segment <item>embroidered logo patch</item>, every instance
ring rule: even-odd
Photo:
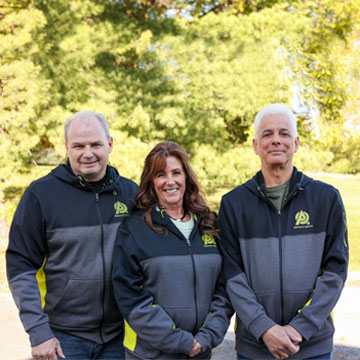
[[[295,224],[294,229],[308,228],[312,228],[313,226],[310,222],[310,218],[309,214],[305,211],[304,210],[300,210],[300,211],[296,213],[295,218]]]
[[[204,243],[204,247],[217,247],[217,245],[215,240],[213,236],[208,234],[204,234],[203,236],[202,234],[202,239]]]
[[[119,201],[118,201],[114,203],[115,214],[115,218],[116,217],[124,216],[128,214],[128,210],[127,206]]]

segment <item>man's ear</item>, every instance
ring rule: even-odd
[[[113,139],[111,136],[110,139],[108,141],[109,149],[109,153],[111,153],[113,149]]]
[[[298,151],[300,144],[300,140],[298,135],[295,140],[295,144],[294,153]]]
[[[253,148],[254,151],[257,156],[258,154],[257,147],[258,143],[257,139],[254,138],[252,142]]]

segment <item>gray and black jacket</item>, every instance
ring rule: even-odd
[[[303,337],[299,352],[291,358],[306,358],[327,353],[332,351],[334,329],[331,312],[340,296],[347,275],[348,249],[346,220],[344,208],[339,192],[330,185],[311,179],[294,168],[287,197],[280,212],[276,209],[266,195],[266,190],[262,173],[258,172],[253,178],[224,196],[221,203],[219,218],[221,233],[221,247],[224,253],[224,273],[226,288],[233,306],[237,314],[236,347],[238,353],[247,358],[273,358],[261,338],[265,331],[276,324],[293,326]]]
[[[219,253],[215,239],[209,235],[201,234],[199,230],[200,217],[195,215],[195,225],[188,241],[169,218],[165,211],[152,210],[153,225],[167,228],[167,234],[160,234],[152,230],[144,221],[144,211],[138,211],[124,222],[119,229],[113,256],[113,278],[115,298],[125,318],[125,336],[124,345],[127,352],[127,357],[143,359],[184,359],[191,350],[194,337],[201,343],[203,351],[200,356],[210,357],[211,348],[217,346],[223,339],[229,324],[229,319],[233,311],[227,298],[221,277],[222,258]]]
[[[114,300],[111,281],[111,263],[113,247],[118,226],[124,218],[128,216],[134,204],[133,200],[137,191],[137,185],[131,181],[120,176],[114,168],[108,166],[104,180],[96,192],[81,176],[74,176],[68,164],[58,166],[46,176],[32,183],[25,191],[14,215],[9,236],[9,244],[6,254],[8,282],[18,308],[23,325],[29,334],[32,346],[37,345],[54,336],[51,327],[99,343],[106,343],[123,331],[123,320]]]

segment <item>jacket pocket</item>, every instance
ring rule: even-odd
[[[300,291],[284,291],[284,323],[287,324],[291,321],[293,317],[297,315],[297,313],[301,311],[311,300],[313,293],[312,289],[307,289]]]
[[[164,308],[164,309],[174,322],[175,326],[186,331],[192,332],[194,331],[196,327],[196,323],[195,319],[196,319],[194,307],[188,307],[186,308]]]
[[[70,279],[58,300],[52,310],[49,312],[50,322],[61,327],[74,329],[79,328],[89,328],[89,329],[97,327],[101,321],[103,308],[102,305],[102,300],[101,281],[99,280]]]
[[[277,323],[280,324],[281,320],[281,296],[280,291],[276,290],[278,291],[256,292],[256,296],[259,303],[264,307],[265,311],[270,318]]]
[[[280,291],[267,291],[265,292],[256,292],[256,296],[257,300],[264,308],[267,315],[276,323],[280,324],[281,311]],[[242,340],[257,346],[262,347],[264,344],[261,338],[258,340],[250,333],[247,326],[241,322],[241,317],[237,316],[236,332],[236,336],[242,338]],[[251,313],[252,320],[255,320],[257,318],[256,313]],[[248,326],[252,326],[249,322]]]
[[[199,308],[199,322],[198,327],[202,327],[205,321],[205,320],[209,313],[210,304],[206,304],[208,305],[201,305]]]

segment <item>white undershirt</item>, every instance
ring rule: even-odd
[[[194,218],[192,212],[189,211],[190,216],[190,220],[186,222],[182,221],[179,218],[178,220],[174,219],[169,216],[171,220],[174,224],[187,240],[189,240],[190,235],[194,227]],[[160,211],[160,207],[156,207],[156,211]]]
[[[185,238],[189,240],[190,235],[194,227],[194,218],[192,213],[190,212],[189,211],[190,216],[190,220],[186,222],[179,220],[172,219],[170,216],[170,218],[171,220],[178,229],[184,236]]]

